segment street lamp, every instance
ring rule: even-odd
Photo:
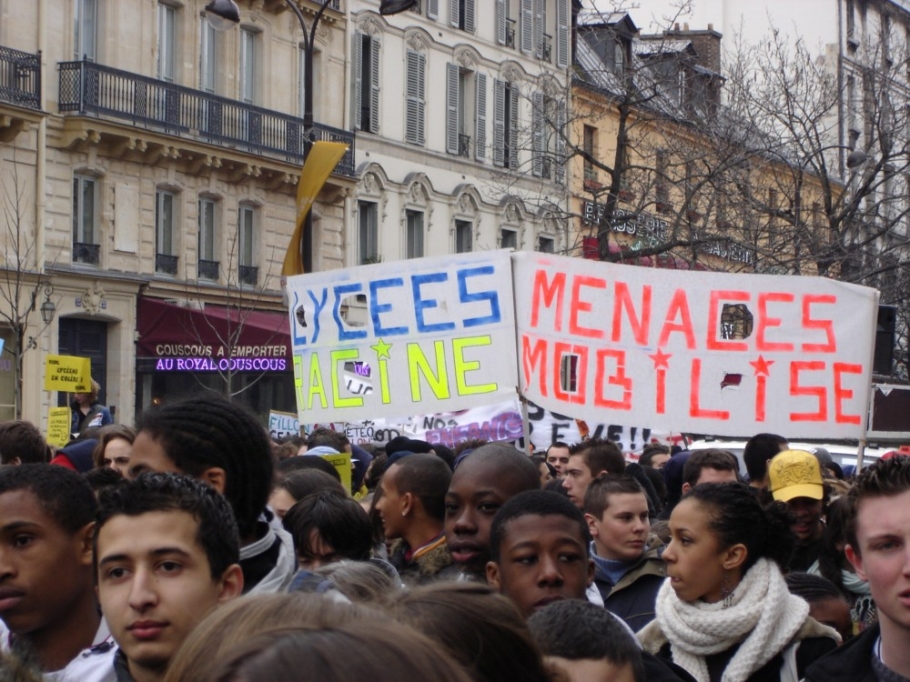
[[[316,4],[320,5],[308,30],[303,13],[295,0],[285,0],[286,4],[295,14],[300,24],[304,38],[304,146],[303,155],[305,163],[313,143],[313,64],[316,29],[325,10],[332,0],[317,0]],[[205,13],[213,27],[217,29],[239,23],[240,19],[239,10],[234,0],[212,0],[205,6]],[[303,228],[302,240],[304,272],[312,272],[312,211],[308,211]],[[406,11],[417,4],[419,0],[380,0],[380,15],[391,15]]]
[[[50,298],[53,293],[53,288],[50,284],[45,287],[45,301],[41,303],[40,310],[41,317],[45,325],[50,325],[54,318],[56,313],[56,307],[54,303]]]

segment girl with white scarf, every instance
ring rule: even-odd
[[[778,503],[764,509],[748,486],[738,483],[698,485],[676,506],[670,518],[671,541],[664,552],[668,577],[657,594],[656,619],[637,634],[645,650],[669,659],[687,671],[696,682],[796,682],[810,663],[837,645],[839,634],[809,617],[808,603],[790,594],[780,569],[789,558],[794,540],[786,507]]]

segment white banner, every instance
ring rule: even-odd
[[[508,250],[408,260],[295,276],[288,279],[295,382],[299,420],[304,423],[351,421],[465,409],[515,397],[517,381],[511,270]],[[359,311],[365,324],[355,323]]]
[[[269,432],[272,439],[279,439],[289,435],[300,435],[300,424],[297,415],[278,411],[269,411]]]
[[[629,426],[645,424],[664,430],[735,436],[763,431],[780,432],[791,438],[858,438],[862,434],[869,389],[878,291],[822,278],[673,271],[600,262],[521,251],[513,255],[520,392],[529,399],[550,410],[594,422],[607,422]]]

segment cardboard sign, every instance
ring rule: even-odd
[[[91,364],[89,358],[59,355],[47,355],[45,363],[45,372],[44,389],[50,391],[61,391],[74,393],[85,392],[91,392]]]
[[[310,455],[311,456],[318,456],[325,460],[334,466],[341,478],[341,483],[345,490],[350,491],[352,482],[351,453],[338,453],[340,454]]]
[[[300,435],[300,423],[296,414],[274,411],[270,411],[269,416],[269,432],[272,439],[279,439],[291,435]]]
[[[655,429],[734,436],[766,431],[804,438],[860,438],[869,394],[878,291],[823,278],[673,271],[606,263],[523,251],[513,255],[519,389],[524,396],[549,410],[585,420],[630,426],[646,424]]]
[[[49,411],[47,434],[46,440],[49,444],[62,449],[71,439],[70,429],[71,425],[71,410],[67,407],[51,407]]]
[[[289,277],[288,288],[296,392],[299,418],[302,423],[348,421],[455,410],[499,402],[515,397],[516,373],[511,269],[508,251],[493,251],[402,261]],[[357,327],[345,311],[364,310],[365,324]]]

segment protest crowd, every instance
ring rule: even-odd
[[[784,436],[764,433],[752,436],[743,454],[747,480],[734,454],[720,449],[690,452],[650,443],[634,463],[611,441],[593,438],[570,444],[558,442],[532,457],[507,442],[466,441],[455,449],[399,436],[382,449],[354,445],[340,432],[322,428],[275,443],[251,413],[222,399],[203,396],[146,412],[134,429],[114,424],[95,394],[81,394],[73,404],[73,442],[54,452],[34,425],[19,420],[0,424],[0,602],[1,680],[180,682],[294,680],[608,681],[787,682],[887,682],[910,679],[910,457],[896,456],[877,461],[850,479],[825,451],[791,451]],[[328,460],[338,454],[350,455],[350,484]]]

